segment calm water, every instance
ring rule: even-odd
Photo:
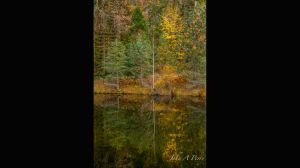
[[[94,96],[94,160],[95,168],[126,168],[154,168],[159,167],[163,168],[174,167],[180,167],[187,168],[191,167],[204,168],[206,165],[206,112],[205,103],[198,98],[181,98],[159,97],[135,96],[129,96],[103,95],[99,94]]]

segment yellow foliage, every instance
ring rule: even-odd
[[[183,29],[184,29],[183,23],[179,14],[179,10],[177,6],[173,7],[169,6],[170,7],[167,7],[164,13],[163,13],[161,25],[162,29],[162,36],[165,41],[167,44],[163,45],[159,48],[160,56],[161,54],[163,60],[173,60],[175,61],[177,65],[175,66],[180,66],[182,65],[181,60],[185,59],[185,55],[186,55],[182,46],[183,46],[183,41],[184,33]]]
[[[156,74],[155,87],[156,90],[159,95],[170,95],[171,89],[174,95],[189,96],[194,96],[201,97],[202,99],[206,97],[206,92],[205,88],[186,88],[187,81],[184,77],[177,74],[176,70],[173,66],[167,65],[158,69],[158,73]],[[139,81],[135,79],[127,78],[120,78],[120,88],[118,91],[115,87],[108,85],[104,84],[104,80],[94,80],[94,93],[103,93],[124,94],[130,94],[147,95],[151,95],[153,92],[151,88],[141,86]],[[162,111],[165,109],[164,105],[155,107],[157,111]],[[168,110],[177,111],[169,108]],[[152,80],[152,75],[151,78]],[[146,82],[146,77],[145,80]]]
[[[166,65],[162,67],[161,72],[158,79],[157,80],[157,86],[160,86],[162,84],[166,84],[170,83],[178,85],[185,83],[186,81],[182,76],[178,75],[174,66]]]
[[[176,36],[178,33],[182,34],[183,32],[183,27],[181,19],[179,15],[179,11],[178,7],[167,7],[165,12],[162,18],[162,20],[161,24],[163,32],[163,36],[165,39],[172,40],[176,40]]]
[[[176,140],[172,138],[171,141],[167,142],[166,146],[164,148],[163,153],[163,157],[165,160],[169,160],[170,162],[170,158],[171,156],[178,155],[177,149],[177,145],[175,141]],[[175,160],[171,160],[172,161],[177,161]]]

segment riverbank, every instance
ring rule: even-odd
[[[190,87],[185,85],[185,86],[179,85],[181,86],[175,87],[175,86],[171,88],[159,87],[154,90],[156,91],[154,91],[150,88],[144,87],[140,85],[137,83],[129,83],[121,84],[118,90],[116,86],[105,84],[103,80],[94,80],[94,93],[97,94],[127,94],[144,95],[148,95],[173,96],[189,96],[205,98],[206,96],[206,89],[203,87]]]

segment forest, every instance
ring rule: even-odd
[[[134,94],[157,95],[181,95],[206,97],[206,0],[94,0],[94,93],[101,93]]]

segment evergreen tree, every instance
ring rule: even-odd
[[[127,45],[132,42],[133,42],[138,34],[147,32],[147,23],[144,17],[140,8],[138,7],[136,7],[133,12],[131,19],[131,24],[129,26],[129,31],[125,34],[124,34],[123,39]]]
[[[136,7],[133,13],[132,17],[132,21],[130,29],[133,33],[134,30],[134,32],[143,31],[147,31],[147,27],[145,19],[140,8],[138,7]]]
[[[105,70],[108,74],[107,75],[108,78],[116,78],[117,80],[117,88],[119,89],[120,84],[119,83],[119,78],[123,76],[125,71],[127,67],[125,65],[125,56],[126,58],[125,51],[125,47],[122,42],[118,41],[120,40],[115,40],[111,45],[109,48],[105,62]]]
[[[130,27],[130,31],[127,35],[127,39],[125,40],[127,49],[125,65],[127,66],[127,70],[126,70],[125,74],[129,76],[133,76],[135,78],[140,78],[141,84],[143,84],[143,78],[151,72],[152,72],[152,51],[151,44],[147,35],[147,23],[144,17],[140,8],[136,7],[133,12],[132,17],[132,21]]]
[[[142,79],[147,75],[149,75],[152,71],[152,53],[151,46],[150,42],[145,35],[141,34],[139,34],[134,42],[132,42],[129,46],[128,53],[126,61],[128,68],[129,73],[135,77],[139,77],[142,83],[143,83]]]

